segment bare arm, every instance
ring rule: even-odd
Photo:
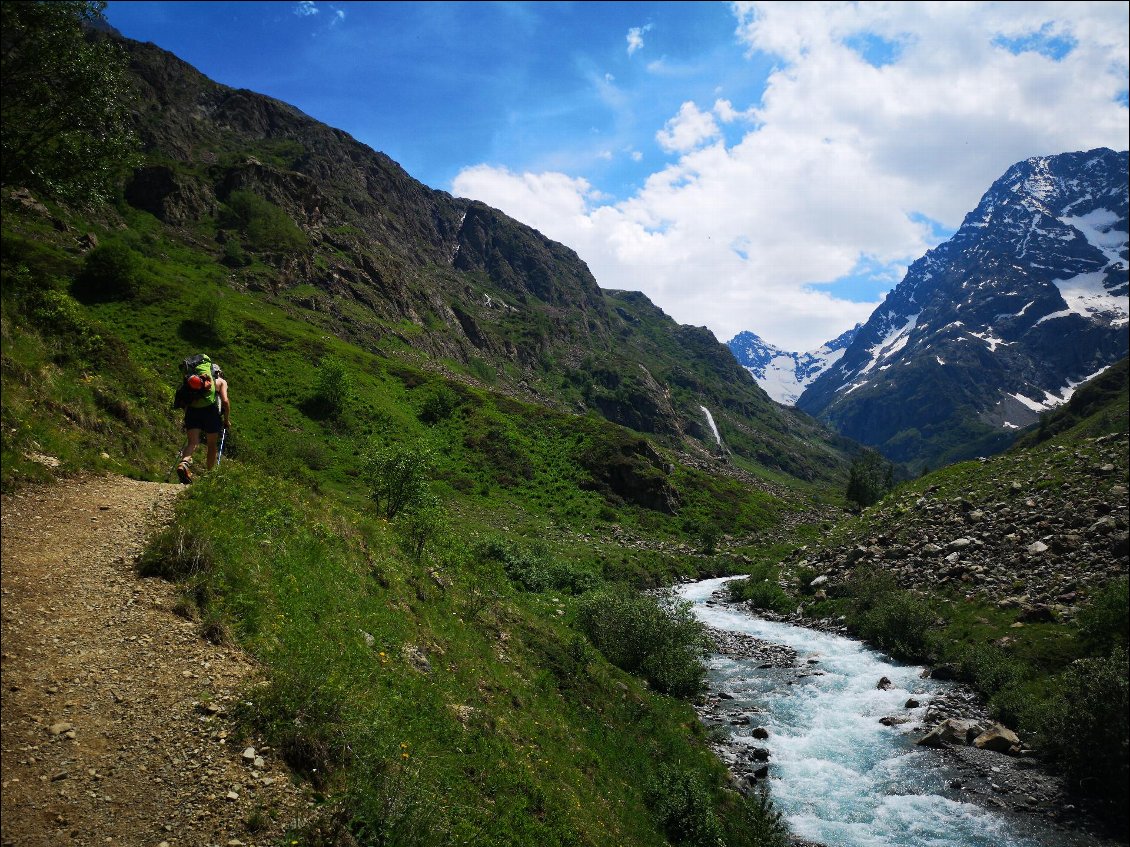
[[[216,385],[221,402],[221,412],[225,429],[230,427],[230,402],[228,392],[228,385],[225,379],[218,379]]]

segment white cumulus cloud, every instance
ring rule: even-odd
[[[453,181],[453,193],[485,201],[578,251],[602,287],[642,291],[680,323],[708,326],[721,341],[747,328],[786,349],[810,350],[867,317],[877,304],[838,298],[821,285],[849,275],[861,265],[884,268],[893,280],[939,240],[926,219],[954,230],[996,178],[1014,163],[1030,157],[1103,147],[1126,150],[1130,123],[1125,103],[1130,45],[1127,3],[900,3],[757,3],[733,2],[736,37],[749,55],[776,63],[757,102],[736,104],[719,97],[709,109],[688,100],[654,135],[659,148],[675,158],[631,196],[612,201],[600,198],[587,180],[561,173],[522,174],[483,165],[465,170]],[[723,140],[719,122],[742,134]]]
[[[702,112],[692,101],[683,103],[677,115],[666,122],[664,128],[656,133],[656,139],[661,149],[669,153],[686,153],[719,136],[719,128],[710,112]]]

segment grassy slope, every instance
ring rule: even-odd
[[[167,479],[180,437],[170,405],[178,360],[202,347],[223,364],[232,386],[233,428],[224,465],[188,492],[174,528],[152,550],[145,567],[184,582],[184,610],[213,638],[232,638],[265,662],[273,684],[250,695],[245,720],[265,731],[325,796],[322,823],[299,836],[311,844],[346,830],[369,837],[397,832],[402,844],[663,844],[674,823],[644,794],[671,764],[704,793],[684,802],[728,832],[728,844],[762,844],[748,822],[757,812],[724,788],[724,772],[708,751],[694,711],[608,664],[573,624],[573,591],[625,581],[637,587],[741,566],[738,559],[696,553],[725,529],[736,553],[764,555],[781,523],[827,495],[816,485],[756,485],[680,466],[666,477],[680,506],[673,514],[646,508],[618,495],[596,466],[609,456],[644,475],[658,473],[636,450],[640,438],[595,416],[565,415],[442,378],[405,359],[363,350],[322,331],[289,299],[226,288],[226,268],[142,212],[120,207],[121,222],[89,220],[52,208],[69,231],[33,215],[4,214],[3,478],[5,490],[36,479],[98,470]],[[376,516],[361,469],[363,454],[374,444],[428,445],[438,458],[431,488],[443,505],[445,528],[419,560],[409,553],[399,523]],[[82,266],[77,234],[125,241],[137,254],[141,292],[131,299],[80,303],[67,294]],[[352,391],[341,414],[329,415],[314,402],[319,362],[330,355],[345,363]],[[218,298],[222,308],[210,328],[201,319],[200,301]]]

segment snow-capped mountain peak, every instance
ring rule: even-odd
[[[739,363],[748,370],[757,382],[774,401],[787,405],[793,405],[811,382],[825,370],[840,359],[860,327],[856,326],[813,351],[801,353],[785,351],[765,341],[751,331],[743,331],[726,343]]]
[[[1069,399],[1074,386],[1128,354],[1127,326],[1130,322],[1128,153],[1102,149],[1034,158],[1015,164],[990,187],[951,239],[920,257],[857,333],[843,354],[807,385],[796,406],[827,421],[843,434],[878,448],[895,460],[935,464],[1006,445],[1010,431],[1032,424],[1042,411]]]

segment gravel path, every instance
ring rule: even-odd
[[[148,535],[170,520],[180,486],[101,476],[30,488],[2,497],[2,815],[0,825],[4,847],[43,845],[267,845],[310,813],[309,802],[271,751],[254,739],[237,737],[229,718],[229,706],[259,680],[255,663],[236,648],[216,646],[200,638],[198,625],[173,613],[178,587],[163,580],[138,577],[134,563]]]

